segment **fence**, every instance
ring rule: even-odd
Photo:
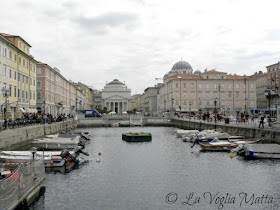
[[[35,160],[33,165],[33,162],[28,163],[24,163],[18,164],[17,168],[14,170],[12,172],[8,177],[4,179],[0,179],[0,209],[7,209],[9,208],[36,184],[42,180],[45,176],[45,169],[43,159],[39,159],[41,160]],[[4,165],[2,164],[1,163],[0,168],[1,170],[1,165]]]

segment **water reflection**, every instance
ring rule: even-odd
[[[201,153],[199,147],[190,148],[192,144],[183,142],[176,137],[176,128],[135,128],[135,132],[151,132],[153,137],[152,142],[136,143],[131,144],[122,140],[122,133],[129,132],[129,128],[123,128],[98,128],[88,130],[93,138],[86,148],[90,155],[84,165],[68,173],[49,173],[45,182],[46,190],[43,204],[37,203],[33,206],[37,209],[45,208],[50,209],[155,209],[258,209],[270,208],[273,204],[256,203],[252,204],[241,202],[240,193],[247,193],[247,200],[253,196],[257,197],[266,194],[276,198],[272,201],[279,204],[280,182],[279,172],[280,161],[263,160],[249,161],[236,157],[231,159],[228,152],[205,152]],[[228,203],[220,205],[219,200],[210,200],[211,196],[228,198]],[[170,202],[165,201],[170,193],[175,193],[170,196]],[[235,198],[235,203],[229,202]],[[199,202],[195,203],[196,197]],[[100,158],[100,162],[95,161]]]

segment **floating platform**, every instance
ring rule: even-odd
[[[130,127],[130,124],[123,123],[119,123],[119,127]]]
[[[122,135],[122,139],[128,142],[144,142],[151,141],[152,139],[152,134],[150,133],[125,133],[123,134]]]

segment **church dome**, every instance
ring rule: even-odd
[[[174,71],[179,70],[189,70],[193,71],[192,67],[188,62],[184,61],[180,61],[176,63],[175,63],[172,68],[172,70],[176,70]]]
[[[104,88],[107,89],[116,89],[114,90],[121,89],[127,89],[127,86],[123,83],[118,80],[119,79],[115,79],[109,83],[108,82]]]
[[[201,74],[202,72],[198,70],[197,70],[193,73],[196,74]]]
[[[184,61],[179,61],[173,65],[171,70],[166,74],[168,75],[164,75],[164,79],[165,79],[170,76],[180,74],[192,74],[193,70],[191,65],[188,62]]]

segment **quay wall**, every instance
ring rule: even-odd
[[[30,145],[33,139],[38,138],[44,137],[46,135],[58,133],[62,131],[66,131],[70,130],[71,126],[74,128],[77,127],[77,121],[75,120],[69,119],[71,120],[66,120],[63,122],[54,122],[51,124],[44,124],[28,126],[6,130],[0,132],[0,150],[15,150],[26,147]]]
[[[270,143],[276,143],[280,144],[280,129],[272,128],[259,129],[257,124],[247,124],[243,126],[234,124],[236,123],[225,124],[224,122],[220,122],[216,124],[216,129],[218,129],[228,133],[232,135],[242,135],[248,138],[264,138],[265,142]],[[210,130],[215,129],[215,122],[207,122],[195,120],[190,120],[183,118],[184,119],[178,118],[167,118],[147,117],[143,117],[142,120],[142,126],[157,126],[174,127],[184,129]],[[103,127],[108,127],[117,126],[118,123],[129,123],[129,118],[125,117],[104,117],[100,118],[85,118],[79,119],[77,127],[80,128]]]

